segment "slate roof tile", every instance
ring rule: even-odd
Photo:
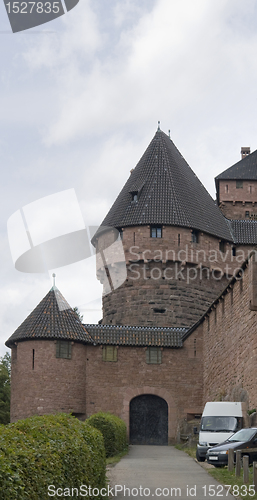
[[[257,150],[256,150],[230,167],[220,174],[215,178],[216,184],[218,180],[257,180]]]
[[[182,341],[182,337],[187,332],[188,328],[161,328],[132,326],[106,325],[95,325],[85,324],[84,326],[94,340],[96,344],[103,345],[110,345],[143,346],[154,346],[178,348],[183,347]]]
[[[140,160],[101,225],[119,228],[130,226],[162,224],[187,227],[205,232],[226,240],[231,241],[231,234],[224,218],[214,201],[199,180],[169,137],[159,129]],[[135,190],[138,186],[138,202],[133,202],[131,193]],[[96,234],[102,232],[100,227]]]
[[[92,344],[93,340],[88,333],[78,318],[76,314],[71,308],[57,288],[53,287],[32,312],[16,330],[10,338],[6,342],[6,347],[11,347],[15,342],[19,341],[35,339],[52,339],[69,340]]]
[[[257,221],[253,220],[229,220],[228,222],[232,232],[233,236],[233,240],[235,244],[242,244],[257,245]]]

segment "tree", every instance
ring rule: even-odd
[[[7,352],[4,356],[0,358],[0,424],[8,424],[10,421],[10,385],[11,363],[11,355]]]
[[[82,315],[77,307],[74,307],[73,310],[76,314],[78,318],[82,323],[83,320],[83,315]]]

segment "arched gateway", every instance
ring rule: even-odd
[[[132,399],[130,403],[130,444],[153,445],[168,445],[168,403],[162,398],[152,394],[143,394]]]

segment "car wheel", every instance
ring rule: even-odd
[[[225,466],[226,465],[220,464],[212,464],[217,468],[224,468]]]
[[[205,461],[205,457],[200,456],[198,450],[196,452],[196,457],[199,462],[204,462]]]

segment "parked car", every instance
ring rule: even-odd
[[[213,446],[221,444],[235,433],[245,426],[245,405],[241,402],[228,402],[224,401],[222,402],[207,402],[205,405],[201,420],[199,435],[199,441],[197,445],[196,457],[198,461],[205,461],[207,450]]]
[[[243,450],[242,455],[249,455],[249,463],[251,463],[255,460],[257,460],[257,428],[243,428],[234,434],[224,442],[211,448],[207,451],[206,458],[208,463],[213,465],[216,467],[220,467],[224,466],[228,464],[228,450],[233,449],[236,453],[236,450]]]

